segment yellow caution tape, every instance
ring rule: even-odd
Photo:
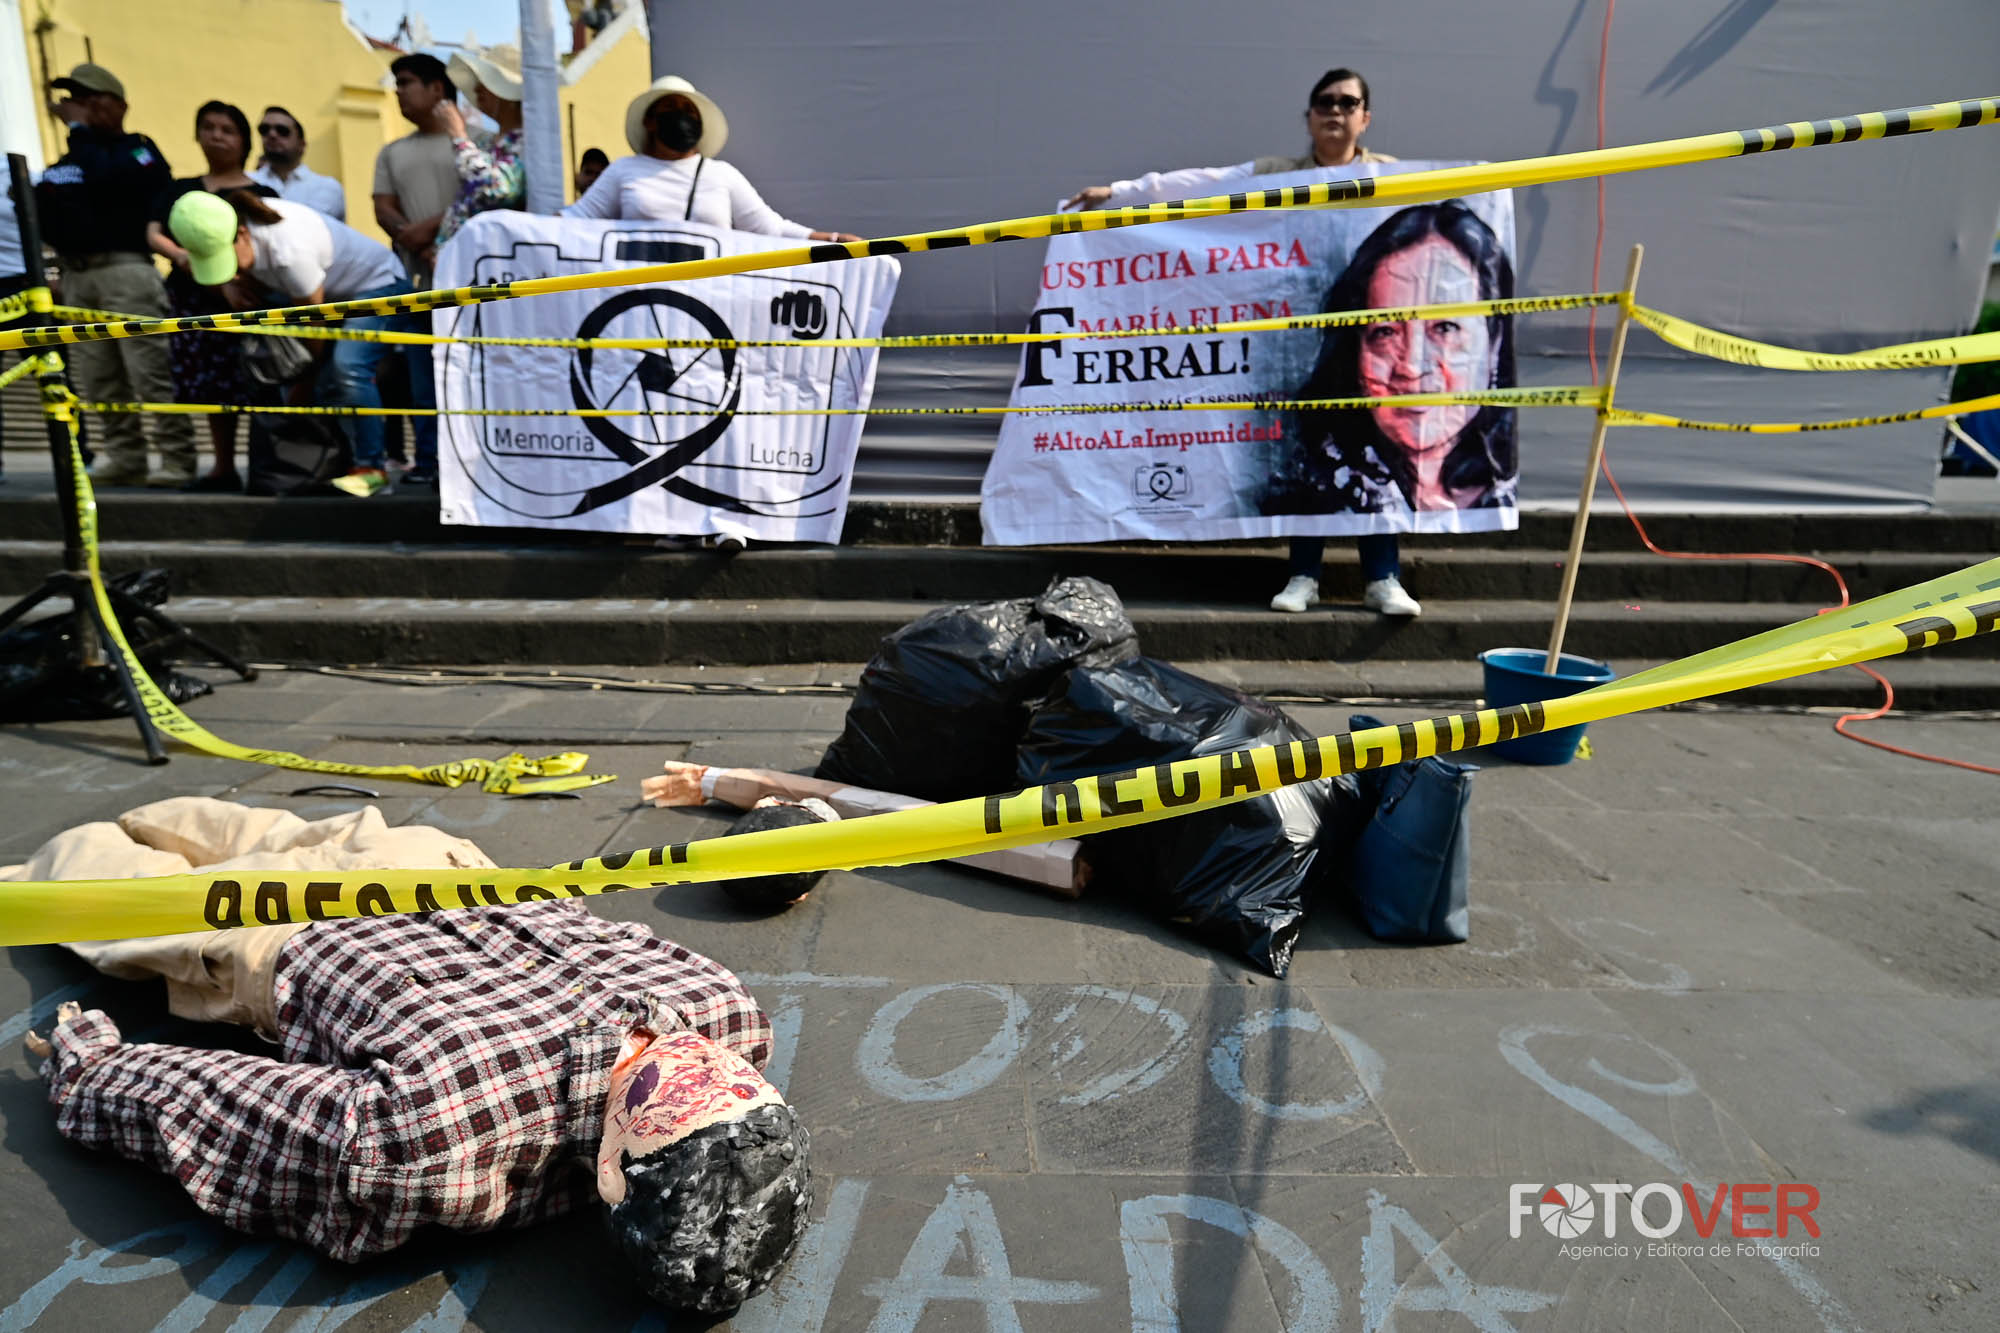
[[[614,775],[582,774],[588,755],[572,751],[533,759],[516,752],[497,759],[472,758],[431,765],[358,765],[312,759],[285,751],[244,747],[217,737],[192,719],[153,681],[129,644],[107,595],[101,575],[95,499],[76,439],[75,416],[67,403],[57,399],[48,403],[48,411],[68,427],[70,434],[70,463],[80,532],[96,608],[137,689],[147,718],[161,734],[201,752],[231,759],[314,773],[395,778],[453,788],[476,782],[484,792],[500,794],[576,790],[616,780]]]
[[[613,338],[502,337],[320,327],[235,328],[218,331],[240,334],[326,340],[348,340],[400,345],[461,345],[607,350],[810,348],[901,349],[1015,345],[1063,340],[1195,336],[1305,330],[1376,323],[1549,312],[1619,304],[1621,293],[1609,292],[1446,303],[1275,317],[1187,326],[1148,326],[1119,329],[1075,329],[1041,332],[970,333],[843,338],[779,339]],[[61,317],[105,321],[137,321],[139,317],[83,308],[57,307],[53,313]]]
[[[53,359],[53,354],[44,354],[37,356],[30,356],[0,374],[0,388],[30,375],[38,373]]]
[[[1265,399],[930,407],[880,407],[716,410],[664,409],[525,409],[244,405],[128,402],[98,403],[75,402],[75,410],[112,414],[150,413],[212,415],[309,415],[347,417],[469,416],[482,417],[681,417],[972,416],[1018,414],[1071,415],[1181,411],[1293,411],[1471,404],[1519,407],[1598,406],[1604,391],[1597,386],[1551,386],[1438,393],[1318,399]]]
[[[1983,98],[1520,160],[1377,177],[1369,176],[1091,212],[1047,214],[873,240],[813,245],[682,262],[240,314],[78,325],[0,332],[0,348],[37,347],[183,331],[323,323],[354,316],[393,315],[542,294],[681,281],[860,258],[1029,239],[1255,211],[1310,207],[1386,207],[1445,200],[1481,193],[1783,150],[1977,126],[2000,120],[2000,98]]]
[[[58,320],[82,322],[110,322],[127,321],[143,318],[129,313],[93,308],[52,304],[48,312]]]
[[[1566,698],[1477,711],[1128,770],[856,820],[659,846],[534,869],[190,873],[156,878],[0,884],[0,945],[33,944],[515,903],[771,874],[915,863],[1125,827],[1248,800],[1286,785],[1610,718],[1991,632],[2000,621],[2000,560],[1995,560],[1848,608],[1771,631]]]
[[[30,315],[48,315],[52,310],[52,294],[46,286],[28,288],[0,299],[0,324],[24,318]]]
[[[2000,395],[1990,395],[1981,398],[1937,405],[1912,411],[1818,422],[1778,422],[1734,423],[1682,418],[1664,414],[1616,408],[1608,410],[1607,419],[1613,425],[1660,427],[1701,431],[1758,434],[1791,434],[1853,429],[1951,417],[2000,408]]]
[[[2000,332],[1884,346],[1853,353],[1820,353],[1759,342],[1723,333],[1636,303],[1631,308],[1632,318],[1672,345],[1708,357],[1751,366],[1792,371],[1833,371],[1888,370],[1956,365],[2000,359]]]

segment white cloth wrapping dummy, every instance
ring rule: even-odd
[[[923,807],[934,803],[915,798],[789,773],[757,768],[725,768],[666,760],[663,775],[642,779],[642,796],[660,807],[698,805],[713,800],[741,809],[752,809],[764,797],[774,796],[793,801],[816,798],[824,801],[845,819]],[[1077,839],[1060,840],[954,858],[953,862],[1044,887],[1065,898],[1079,898],[1091,875]]]

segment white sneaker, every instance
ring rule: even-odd
[[[1364,606],[1387,616],[1416,617],[1421,614],[1421,604],[1406,592],[1395,575],[1369,583],[1365,588],[1363,601]]]
[[[1319,600],[1319,586],[1316,579],[1306,575],[1293,575],[1282,590],[1271,599],[1270,606],[1272,610],[1289,613],[1303,613]]]

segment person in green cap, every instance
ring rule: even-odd
[[[224,288],[224,298],[237,310],[337,302],[408,294],[412,290],[389,248],[303,204],[283,199],[262,199],[246,189],[217,194],[190,191],[174,204],[169,227],[190,256],[189,271],[198,284]],[[317,346],[333,348],[320,375],[320,397],[331,406],[378,407],[382,404],[374,379],[375,367],[394,347],[383,343],[345,340]],[[383,431],[380,417],[342,418],[353,452],[353,469],[332,484],[349,494],[366,498],[387,485]],[[396,326],[397,316],[369,316],[344,320],[344,328],[382,330]]]

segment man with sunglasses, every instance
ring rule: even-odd
[[[1110,208],[1228,193],[1232,182],[1255,176],[1398,160],[1362,147],[1360,140],[1372,121],[1370,92],[1366,81],[1358,72],[1342,67],[1329,70],[1313,86],[1304,116],[1311,139],[1311,151],[1301,156],[1269,156],[1227,166],[1158,172],[1083,189],[1064,203],[1064,209]],[[1400,584],[1399,542],[1393,533],[1363,535],[1356,539],[1364,583],[1364,605],[1386,616],[1415,617],[1422,607]],[[1304,613],[1318,601],[1324,538],[1302,535],[1291,540],[1287,584],[1270,601],[1273,611]]]
[[[334,219],[344,221],[346,213],[345,191],[340,182],[311,170],[302,161],[306,148],[306,135],[301,123],[284,107],[272,106],[264,110],[257,126],[263,152],[257,168],[249,174],[251,179],[270,188],[280,197],[302,203]]]

